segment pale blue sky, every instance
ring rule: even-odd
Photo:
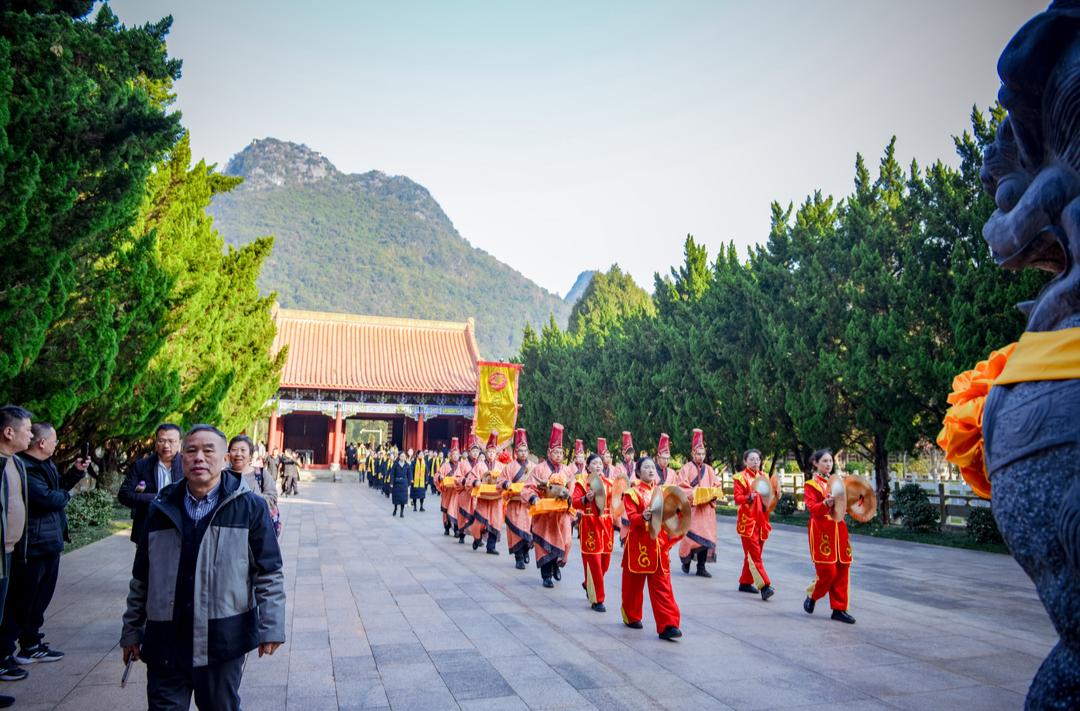
[[[817,188],[840,197],[850,192],[856,151],[874,167],[891,136],[897,135],[901,162],[956,161],[950,136],[966,130],[972,104],[986,108],[997,96],[996,59],[1020,24],[1047,6],[1046,0],[983,0],[704,2],[324,2],[168,0],[114,0],[109,4],[125,24],[139,24],[173,14],[169,53],[184,60],[183,77],[176,87],[195,155],[223,164],[254,138],[274,137],[310,145],[345,172],[381,171],[408,176],[428,188],[464,237],[552,291],[565,294],[580,271],[618,263],[651,292],[654,273],[681,263],[684,238],[690,232],[713,253],[731,239],[742,247],[767,239],[771,200],[800,202]]]

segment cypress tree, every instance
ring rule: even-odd
[[[179,132],[179,115],[166,113],[145,88],[180,76],[180,61],[168,57],[163,46],[172,18],[128,30],[104,5],[92,21],[84,19],[94,5],[88,0],[48,1],[6,3],[0,14],[0,196],[0,325],[0,394],[37,405],[41,415],[59,419],[108,385],[125,321],[131,320],[106,261],[115,260],[117,270],[138,273],[139,255],[115,255],[117,236],[133,223],[150,166],[174,143]],[[54,326],[65,331],[31,379],[36,390],[30,398],[14,380],[34,366]],[[102,289],[75,297],[80,283],[102,284]],[[137,252],[145,252],[146,243],[128,245]]]

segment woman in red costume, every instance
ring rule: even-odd
[[[764,568],[762,557],[763,545],[771,530],[768,513],[761,498],[753,491],[752,484],[755,478],[760,475],[761,455],[760,450],[752,449],[744,453],[743,458],[745,469],[734,475],[733,496],[738,507],[737,532],[740,536],[744,552],[743,566],[739,587],[739,592],[760,593],[763,601],[768,600],[774,593],[769,577]]]
[[[579,522],[580,535],[579,540],[585,574],[584,586],[593,611],[605,612],[604,576],[609,568],[613,545],[614,535],[611,511],[612,481],[602,476],[603,462],[600,456],[591,454],[585,465],[588,472],[601,477],[606,492],[604,510],[599,510],[594,493],[585,481],[575,481],[572,495],[573,507],[582,513]]]
[[[828,593],[832,610],[832,619],[851,624],[856,620],[847,612],[849,573],[852,555],[847,526],[844,520],[836,521],[829,517],[836,501],[828,492],[828,479],[833,467],[833,457],[830,450],[824,449],[814,453],[810,459],[815,475],[803,485],[806,508],[811,517],[809,527],[809,541],[811,557],[816,569],[816,577],[807,590],[808,595],[803,606],[806,612],[812,614],[817,601]]]
[[[666,531],[661,530],[655,540],[649,535],[648,526],[652,513],[649,507],[657,475],[655,463],[651,458],[643,457],[637,461],[637,479],[632,487],[623,494],[623,501],[628,522],[628,533],[622,560],[622,614],[625,625],[635,629],[642,629],[641,623],[644,586],[648,583],[651,604],[658,634],[661,639],[670,640],[683,636],[679,627],[680,612],[672,591],[669,563],[670,550],[681,538],[669,539]]]

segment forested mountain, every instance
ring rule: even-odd
[[[275,235],[273,252],[264,265],[258,283],[264,294],[276,290],[282,307],[381,316],[461,321],[474,316],[479,349],[484,358],[508,358],[518,350],[525,323],[545,324],[553,313],[557,323],[565,326],[573,303],[552,294],[484,251],[471,246],[458,232],[428,190],[403,176],[390,176],[376,170],[361,175],[340,173],[326,158],[305,146],[270,138],[254,141],[229,162],[225,174],[246,178],[234,192],[216,195],[210,211],[227,244],[239,247],[265,235]]]
[[[572,306],[581,298],[589,284],[596,270],[588,270],[580,273],[571,289],[564,298],[567,303]]]

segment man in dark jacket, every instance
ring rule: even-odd
[[[63,652],[49,649],[40,631],[57,582],[60,558],[66,540],[70,542],[65,509],[71,497],[70,491],[85,475],[89,460],[76,459],[74,466],[61,476],[51,459],[57,444],[56,431],[50,423],[38,422],[31,425],[32,438],[29,448],[18,456],[26,469],[28,502],[26,532],[12,556],[9,593],[6,599],[0,624],[0,658],[7,658],[15,652],[15,642],[19,642],[19,650],[13,660],[21,665],[57,661],[63,658]]]
[[[167,486],[150,506],[135,557],[121,640],[124,662],[141,659],[147,666],[147,697],[149,710],[188,709],[192,695],[200,711],[238,711],[241,705],[238,691],[246,653],[258,648],[259,656],[273,654],[285,639],[285,596],[281,554],[265,499],[252,492],[240,477],[226,471],[227,440],[223,433],[209,425],[195,425],[184,438],[181,453],[186,480]]]
[[[155,433],[155,454],[138,460],[133,463],[119,489],[117,497],[121,504],[132,509],[133,522],[131,540],[138,543],[150,505],[161,490],[171,483],[183,480],[181,459],[178,455],[182,434],[180,427],[170,423],[160,424]]]

